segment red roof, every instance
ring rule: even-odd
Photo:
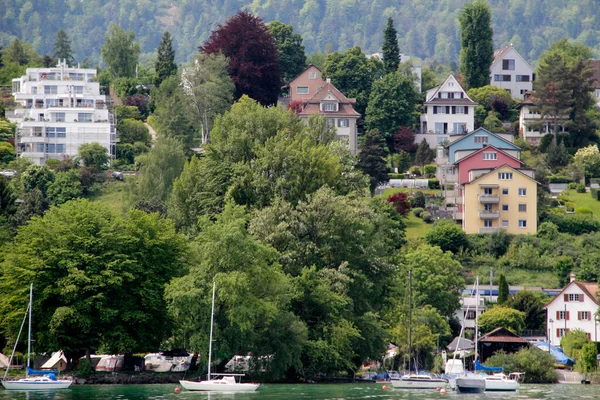
[[[455,164],[459,164],[459,163],[472,157],[475,155],[480,153],[484,151],[492,149],[499,152],[508,157],[514,160],[519,162],[522,165],[524,165],[524,162],[514,157],[502,150],[497,148],[492,145],[488,145],[474,152],[455,162]],[[485,169],[489,169],[487,168],[482,168]]]
[[[341,92],[330,82],[326,82],[322,88],[309,99],[303,101],[303,108],[299,115],[300,116],[312,115],[316,114],[336,116],[341,116],[360,117],[360,114],[355,111],[352,105],[357,100],[348,98]],[[331,95],[336,98],[339,103],[338,111],[321,111],[320,106],[321,101],[329,95]]]
[[[584,293],[586,295],[592,299],[596,304],[600,304],[598,297],[598,283],[590,282],[582,282],[575,280],[565,286],[552,300],[541,308],[546,308],[553,302],[561,297],[563,293],[567,288],[573,284],[577,285]]]
[[[528,342],[524,339],[510,331],[506,328],[502,327],[499,327],[484,335],[479,338],[479,342],[489,342],[512,343],[521,343],[528,344]]]

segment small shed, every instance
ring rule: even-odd
[[[64,371],[67,366],[67,360],[62,350],[60,350],[52,354],[51,358],[45,363],[41,367],[41,369],[55,370]]]
[[[499,327],[484,335],[479,338],[479,355],[482,362],[483,362],[499,350],[503,350],[507,353],[514,353],[525,347],[529,347],[531,345],[525,339],[515,334],[503,327]]]

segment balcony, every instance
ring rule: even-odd
[[[479,198],[479,202],[485,204],[490,204],[499,203],[499,195],[491,195],[481,194],[477,197]]]
[[[500,214],[499,211],[483,210],[481,211],[479,211],[479,218],[482,219],[498,219]]]
[[[496,227],[480,227],[479,229],[479,233],[483,234],[492,233],[498,232],[500,228]]]

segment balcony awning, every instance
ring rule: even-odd
[[[499,186],[499,184],[480,184],[479,187],[482,188],[498,188]]]

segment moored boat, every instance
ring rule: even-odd
[[[398,379],[391,379],[392,386],[396,389],[432,389],[445,388],[448,383],[447,379],[436,378],[428,374],[418,373],[420,374],[408,374],[403,376]]]
[[[465,375],[457,377],[455,381],[457,391],[464,393],[481,393],[485,391],[486,387],[486,382],[485,378],[479,375],[474,375]]]
[[[485,377],[486,384],[485,391],[515,391],[519,389],[520,385],[517,379],[512,379],[508,376],[503,373],[496,373]]]

